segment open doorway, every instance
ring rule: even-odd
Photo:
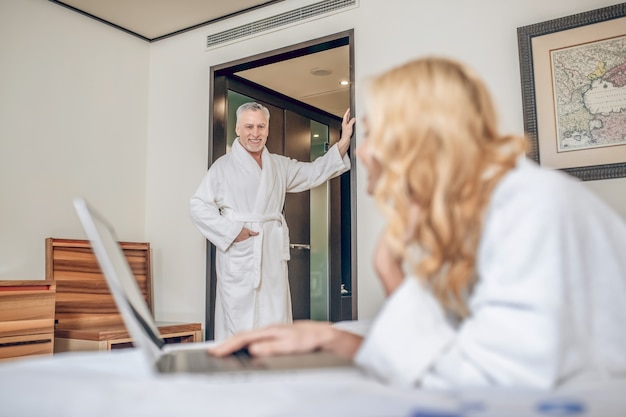
[[[341,114],[350,106],[354,115],[354,58],[353,31],[347,31],[300,44],[213,67],[210,72],[211,89],[209,123],[209,166],[218,158],[226,153],[234,137],[234,110],[242,101],[256,100],[271,108],[270,135],[267,146],[270,152],[283,154],[301,160],[311,160],[322,153],[340,137]],[[356,318],[356,252],[355,161],[353,145],[349,152],[353,168],[340,177],[330,181],[324,189],[288,195],[285,204],[285,215],[291,230],[291,259],[289,266],[295,319],[306,318],[335,321]],[[294,66],[302,66],[315,76],[331,75],[333,71],[330,64],[316,64],[329,57],[346,60],[340,64],[349,69],[346,79],[347,85],[334,90],[324,87],[317,91],[291,92],[279,82],[285,75],[271,75],[279,67],[292,77],[298,77]],[[207,244],[206,339],[213,339],[214,307],[216,278],[215,271],[215,246]],[[307,275],[307,280],[300,279],[303,274]],[[302,211],[302,207],[308,208],[306,213]]]

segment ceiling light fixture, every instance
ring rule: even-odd
[[[317,76],[326,76],[331,74],[332,72],[332,70],[327,68],[321,67],[315,67],[310,70],[310,73]]]

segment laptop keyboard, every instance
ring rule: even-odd
[[[226,357],[215,357],[209,354],[207,350],[202,349],[200,350],[192,350],[171,352],[160,359],[158,365],[161,370],[167,372],[200,372],[204,373],[219,372],[247,371],[264,368],[264,366],[255,361],[250,355],[247,349],[241,349]]]

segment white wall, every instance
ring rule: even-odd
[[[567,0],[508,2],[493,0],[418,2],[411,0],[361,0],[357,8],[211,50],[204,49],[207,35],[309,4],[317,0],[291,0],[151,44],[44,0],[0,0],[0,279],[41,279],[44,275],[44,238],[48,236],[76,238],[84,237],[71,207],[71,198],[81,193],[94,202],[114,223],[122,240],[146,240],[152,242],[156,319],[204,321],[205,242],[188,219],[188,201],[208,166],[209,67],[346,30],[355,29],[357,117],[363,101],[359,83],[369,76],[419,55],[434,53],[448,55],[468,62],[484,76],[500,107],[503,130],[517,132],[523,131],[516,28],[617,3],[609,0]],[[382,291],[371,270],[371,250],[380,229],[378,212],[364,192],[364,172],[357,167],[359,183],[357,189],[359,313],[362,318],[373,316],[383,302]],[[585,183],[626,217],[626,178]]]
[[[149,44],[119,31],[44,0],[0,0],[0,279],[43,279],[45,274],[44,238],[50,237],[84,238],[70,201],[75,195],[83,195],[91,200],[118,226],[120,238],[126,240],[145,240],[146,145],[147,133]]]
[[[490,87],[501,110],[502,128],[507,131],[522,132],[523,126],[516,28],[617,3],[605,0],[528,0],[521,2],[505,2],[497,0],[418,2],[411,0],[361,0],[358,8],[253,37],[224,47],[206,50],[205,43],[207,35],[280,13],[294,7],[315,2],[302,0],[285,2],[239,17],[155,43],[151,48],[150,111],[148,150],[147,237],[160,250],[155,275],[157,316],[200,320],[204,301],[205,241],[189,222],[187,212],[189,199],[207,168],[209,81],[209,68],[213,66],[350,29],[355,31],[357,117],[362,98],[359,82],[371,75],[417,56],[432,53],[449,55],[467,62],[480,72]],[[372,272],[370,254],[380,229],[378,212],[364,192],[364,172],[359,170],[357,206],[359,301],[359,315],[363,318],[374,316],[383,301],[381,288]],[[620,192],[626,185],[626,179],[600,181],[590,186],[626,216],[626,193]]]

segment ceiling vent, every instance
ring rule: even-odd
[[[326,0],[297,9],[253,22],[231,29],[207,36],[207,49],[218,45],[260,33],[266,31],[314,17],[329,13],[336,12],[347,7],[356,6],[358,0]]]

